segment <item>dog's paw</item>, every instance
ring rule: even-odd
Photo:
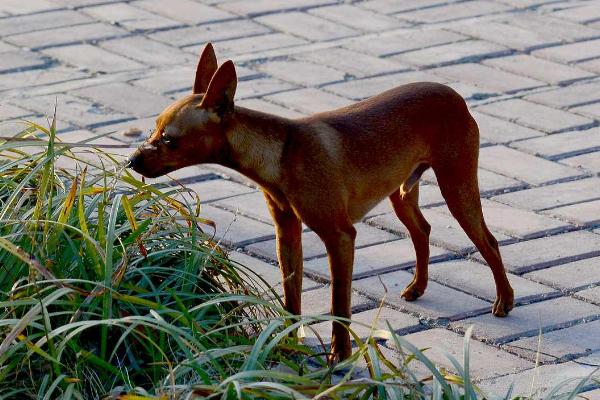
[[[402,291],[401,296],[403,298],[407,301],[414,301],[423,295],[423,294],[425,290],[424,288],[419,288],[415,283],[411,283]]]
[[[498,297],[495,301],[492,307],[492,312],[494,316],[499,317],[506,317],[513,308],[514,304],[514,300],[512,297],[505,299],[502,297]]]

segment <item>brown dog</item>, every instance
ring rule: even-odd
[[[494,316],[505,316],[512,309],[514,296],[503,266],[497,242],[484,223],[478,188],[477,171],[479,141],[477,125],[469,113],[464,100],[452,89],[441,84],[425,82],[404,85],[344,108],[294,120],[234,106],[237,78],[233,63],[229,60],[218,68],[213,48],[209,43],[201,55],[192,94],[175,102],[163,111],[157,119],[156,130],[129,159],[129,166],[146,177],[157,177],[186,166],[203,163],[217,163],[236,170],[257,182],[262,188],[276,227],[278,260],[282,271],[286,309],[299,316],[303,266],[301,243],[302,222],[319,235],[327,249],[331,271],[332,315],[350,318],[352,274],[356,229],[352,226],[385,197],[389,197],[396,214],[409,231],[416,251],[416,272],[413,280],[401,294],[409,302],[424,294],[428,278],[429,239],[430,227],[418,208],[418,182],[422,173],[431,167],[435,173],[442,193],[450,210],[490,266],[496,283],[497,297],[492,309]],[[333,323],[332,352],[340,360],[352,354],[349,334],[341,323]]]

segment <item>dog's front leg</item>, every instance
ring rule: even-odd
[[[354,245],[356,234],[355,228],[349,223],[347,226],[341,229],[328,229],[322,232],[317,232],[324,242],[326,246],[329,258],[331,281],[331,293],[332,299],[331,312],[335,317],[351,318],[351,297],[352,275],[354,255]],[[343,324],[338,322],[334,322],[332,333],[332,362],[336,359],[340,361],[350,356],[352,352],[349,332]]]
[[[301,300],[303,269],[303,263],[301,237],[302,227],[301,222],[289,205],[283,206],[275,202],[271,196],[265,192],[265,197],[276,228],[277,255],[283,279],[284,298],[286,310],[295,315],[301,315]]]

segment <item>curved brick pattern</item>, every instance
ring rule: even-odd
[[[108,136],[94,139],[95,144],[131,144],[111,150],[120,161],[154,128],[156,115],[174,99],[190,92],[197,58],[206,41],[213,41],[220,63],[229,58],[235,60],[239,79],[236,104],[293,118],[341,107],[402,84],[417,81],[445,82],[465,98],[480,129],[480,164],[478,180],[486,222],[497,240],[514,289],[517,306],[506,319],[495,318],[489,313],[496,294],[490,270],[445,205],[432,170],[425,171],[420,189],[420,206],[432,226],[430,279],[426,293],[416,302],[405,302],[399,295],[412,278],[415,261],[413,244],[385,198],[358,225],[353,304],[355,320],[371,324],[384,298],[379,329],[384,318],[401,334],[420,347],[433,347],[428,353],[441,367],[452,368],[441,349],[461,359],[463,329],[476,324],[471,367],[482,388],[501,395],[514,380],[516,393],[529,394],[539,328],[543,329],[541,362],[537,381],[541,389],[570,376],[586,375],[590,369],[575,362],[599,363],[600,279],[600,10],[594,1],[518,0],[172,0],[167,8],[161,0],[0,0],[0,135],[11,135],[21,128],[19,117],[45,124],[57,100],[60,139],[75,142],[108,132]],[[198,193],[202,216],[217,223],[215,238],[232,251],[231,257],[258,273],[282,295],[281,276],[277,267],[262,260],[276,260],[274,226],[261,192],[246,178],[226,168],[208,165],[189,167],[149,182],[162,190],[177,190],[170,177]],[[330,279],[325,248],[317,235],[306,228],[302,235],[305,264],[303,308],[306,314],[327,314],[331,288],[322,285]],[[330,326],[317,324],[313,327],[328,341]],[[177,198],[194,205],[198,198],[184,192]],[[122,134],[133,127],[143,132],[135,137]],[[360,336],[366,336],[370,329],[354,324]],[[482,343],[485,339],[504,344],[496,348]],[[77,165],[65,159],[63,167],[73,169]],[[308,342],[317,339],[306,329]],[[73,150],[89,158],[81,147]],[[419,376],[427,374],[415,364]],[[394,360],[399,356],[384,348]]]

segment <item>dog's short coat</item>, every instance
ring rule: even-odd
[[[418,208],[419,178],[426,169],[432,168],[450,211],[489,264],[496,284],[497,298],[492,308],[493,315],[504,316],[512,309],[514,296],[503,265],[497,242],[484,223],[478,187],[477,172],[479,141],[478,128],[461,96],[445,85],[427,82],[413,83],[400,86],[347,107],[292,120],[233,105],[237,79],[233,62],[227,61],[219,69],[212,45],[208,43],[200,57],[192,93],[169,106],[157,118],[155,131],[129,159],[129,166],[146,177],[156,177],[186,166],[203,163],[217,163],[241,172],[258,183],[262,188],[276,227],[277,253],[282,273],[286,309],[293,314],[299,314],[303,267],[301,242],[302,222],[319,235],[327,249],[331,271],[332,315],[350,318],[352,274],[356,229],[352,226],[385,197],[389,197],[397,216],[408,229],[416,251],[416,270],[413,280],[401,293],[407,301],[415,300],[424,293],[428,279],[429,237],[430,227]],[[349,333],[341,323],[333,323],[332,352],[335,358],[342,359],[352,354]]]

